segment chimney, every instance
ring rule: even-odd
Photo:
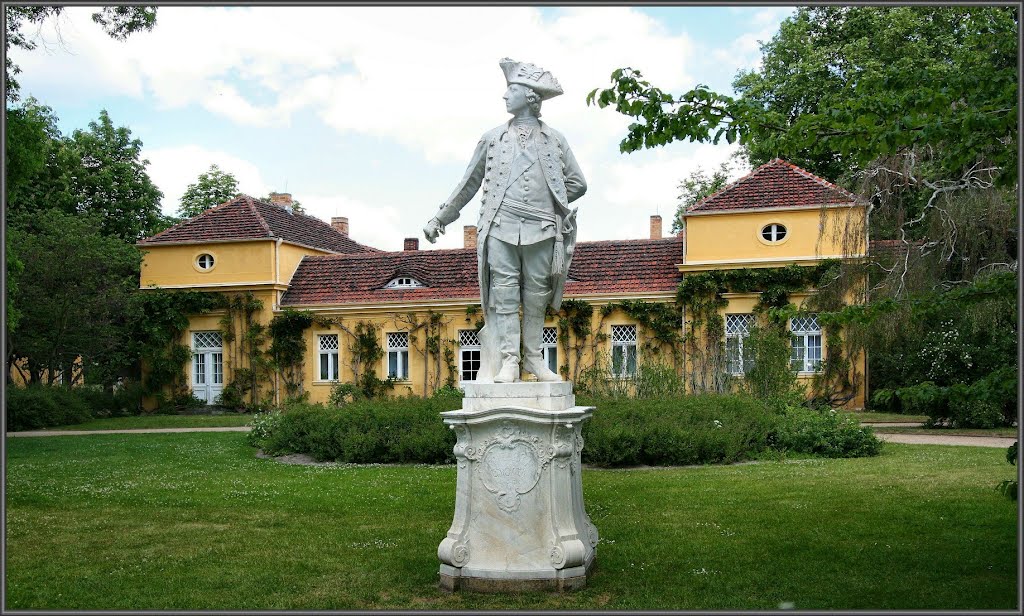
[[[662,217],[659,215],[652,215],[650,218],[650,239],[662,239]]]
[[[419,239],[415,237],[411,238],[405,238],[403,251],[414,251],[418,250],[419,244]]]
[[[282,193],[270,192],[270,199],[272,204],[283,207],[286,209],[291,210],[293,201],[290,193]]]
[[[464,228],[464,248],[477,248],[477,227],[474,225],[466,225]]]
[[[349,222],[347,217],[331,217],[331,226],[338,232],[343,235],[347,237],[349,234]]]

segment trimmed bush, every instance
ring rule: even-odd
[[[662,399],[578,398],[577,404],[598,407],[592,418],[583,424],[583,463],[604,467],[713,464],[730,463],[751,459],[768,448],[833,457],[877,455],[881,444],[868,429],[862,429],[857,422],[829,411],[821,412],[796,406],[779,415],[754,398],[742,395],[704,395]],[[456,435],[443,424],[439,412],[460,408],[458,395],[445,395],[429,399],[411,398],[351,402],[340,408],[306,404],[287,407],[283,413],[262,413],[254,416],[248,442],[271,455],[305,453],[317,460],[353,463],[453,463]]]
[[[79,392],[59,387],[33,385],[28,387],[7,387],[6,392],[6,409],[7,430],[12,431],[28,430],[81,423],[92,418],[91,408],[83,395]]]
[[[772,448],[784,452],[796,452],[832,458],[842,458],[872,456],[877,455],[881,450],[882,443],[869,428],[863,427],[854,419],[830,409],[819,410],[793,406],[788,408],[777,420],[775,428],[767,441]]]
[[[406,398],[402,399],[357,401],[340,408],[332,408],[319,405],[296,405],[286,408],[279,419],[267,421],[272,424],[260,431],[267,434],[263,438],[252,437],[251,442],[269,454],[304,453],[319,461],[330,460],[349,463],[454,463],[455,434],[441,421],[439,413],[459,407],[450,400],[442,397],[435,399]]]
[[[749,459],[765,448],[767,436],[774,424],[774,417],[764,406],[752,398],[736,395],[700,395],[663,399],[581,399],[576,403],[597,407],[593,417],[584,424],[583,433],[585,444],[582,454],[583,462],[597,466],[682,465],[728,463]]]

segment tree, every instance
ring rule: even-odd
[[[40,197],[45,183],[43,179],[61,138],[56,119],[51,108],[39,104],[37,100],[30,97],[19,106],[6,108],[7,128],[5,148],[6,194],[6,204],[9,211],[13,209],[34,209],[42,206]]]
[[[675,234],[683,230],[683,215],[689,207],[703,199],[721,190],[726,186],[730,169],[728,162],[724,162],[714,171],[709,178],[703,168],[699,166],[690,176],[682,181],[678,186],[680,193],[676,200],[680,201],[673,219],[672,233]]]
[[[197,216],[208,209],[229,200],[238,194],[238,180],[230,173],[221,171],[217,164],[212,164],[208,171],[201,173],[196,182],[189,185],[182,196],[177,214],[183,218],[191,218]]]
[[[136,247],[101,233],[96,215],[70,214],[51,209],[33,213],[12,213],[7,219],[9,252],[23,267],[12,305],[21,316],[16,329],[8,328],[9,343],[8,372],[13,361],[26,359],[30,382],[40,382],[60,371],[71,374],[71,363],[82,357],[86,380],[98,383],[111,383],[124,366],[132,364],[124,357],[129,328],[123,313],[131,295],[137,291],[141,255]]]
[[[1017,54],[1018,17],[1015,7],[846,7],[803,8],[782,23],[779,33],[763,47],[763,68],[739,75],[733,84],[740,96],[736,98],[710,91],[702,84],[676,98],[643,80],[640,71],[627,67],[612,72],[613,88],[590,92],[587,101],[637,119],[619,146],[625,153],[682,139],[718,142],[723,135],[730,144],[738,139],[747,148],[753,166],[779,155],[824,177],[837,178],[906,148],[930,146],[937,152],[932,165],[936,177],[950,177],[984,159],[1000,169],[1004,185],[1016,182]]]
[[[66,180],[73,203],[65,203],[65,211],[72,211],[98,214],[101,231],[107,235],[118,237],[127,242],[133,243],[160,230],[163,224],[160,203],[163,194],[152,182],[145,170],[150,161],[141,158],[142,141],[131,137],[131,131],[126,127],[115,127],[106,111],[102,109],[98,122],[90,122],[88,131],[75,130],[66,148],[67,166],[74,174]]]
[[[26,37],[20,30],[27,23],[40,25],[49,18],[59,16],[65,8],[61,6],[5,6],[6,23],[5,54],[6,59],[5,74],[6,95],[8,102],[16,102],[19,97],[18,93],[19,85],[14,77],[22,71],[10,60],[10,49],[12,45],[27,50],[34,50],[37,46],[36,40]],[[151,30],[155,25],[157,7],[147,6],[118,6],[105,7],[100,11],[92,14],[93,21],[99,24],[108,35],[117,40],[124,40],[128,35],[141,30]]]

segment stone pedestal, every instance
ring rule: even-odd
[[[583,587],[594,558],[599,536],[584,508],[581,476],[580,455],[583,445],[581,427],[594,408],[576,406],[571,383],[520,383],[466,383],[463,409],[442,413],[444,422],[456,431],[457,485],[454,520],[438,550],[441,588],[449,591],[462,589],[486,592],[547,589],[563,590]]]

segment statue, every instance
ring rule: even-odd
[[[575,211],[567,206],[586,192],[586,181],[563,135],[539,120],[541,102],[564,93],[551,73],[533,65],[504,58],[499,63],[508,85],[504,98],[511,120],[485,133],[480,139],[464,177],[436,215],[424,227],[425,238],[434,244],[438,234],[458,218],[461,210],[483,185],[478,230],[478,268],[485,325],[481,332],[481,366],[477,381],[507,383],[519,380],[520,366],[543,382],[562,381],[561,377],[547,368],[541,354],[541,338],[547,305],[558,311],[576,240]],[[520,363],[520,340],[524,346]],[[520,327],[520,305],[524,316]]]

